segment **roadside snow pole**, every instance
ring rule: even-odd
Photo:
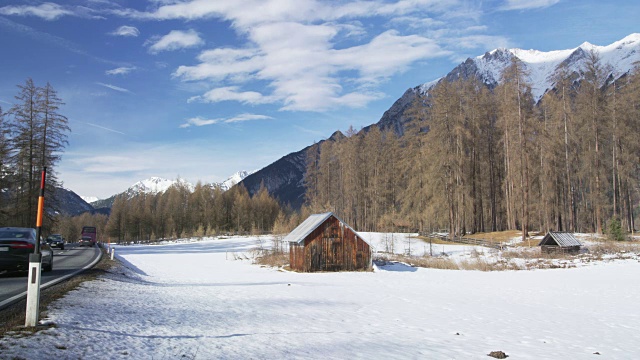
[[[111,260],[114,260],[115,250],[115,248],[112,248],[111,251]]]
[[[40,193],[38,201],[38,205],[36,229],[36,235],[34,253],[29,255],[29,268],[27,294],[27,301],[25,327],[34,327],[37,325],[39,318],[39,309],[42,256],[40,250],[40,241],[42,226],[42,220],[44,204],[44,195],[46,172],[46,167],[44,167],[42,172],[41,181]]]

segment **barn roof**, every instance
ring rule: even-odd
[[[283,239],[284,242],[295,243],[300,243],[304,241],[304,239],[328,219],[333,216],[342,224],[351,230],[356,236],[364,241],[370,245],[367,241],[362,238],[356,231],[349,226],[343,221],[331,212],[326,212],[328,213],[316,214],[311,215]]]
[[[583,246],[572,233],[560,232],[549,232],[541,241],[538,246],[549,245],[553,245],[554,241],[559,247]]]

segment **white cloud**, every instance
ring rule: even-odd
[[[173,30],[170,33],[152,42],[154,43],[149,48],[149,53],[156,54],[163,51],[171,51],[200,46],[204,44],[204,42],[196,31],[192,30],[185,31]]]
[[[448,44],[447,39],[428,35],[433,28],[469,28],[471,32],[486,31],[485,27],[478,25],[482,7],[464,1],[406,0],[391,2],[380,0],[367,1],[349,0],[334,2],[311,0],[248,0],[240,2],[233,0],[195,0],[167,4],[157,3],[157,8],[149,12],[123,10],[118,14],[130,17],[161,20],[178,19],[190,21],[198,19],[214,18],[229,22],[240,39],[247,40],[238,47],[215,48],[201,52],[196,63],[179,66],[172,75],[184,81],[208,81],[214,89],[188,100],[207,102],[235,101],[247,104],[280,104],[280,110],[299,111],[324,111],[338,107],[362,107],[385,95],[375,88],[393,76],[406,71],[418,62],[438,57],[451,56],[452,52],[442,46]],[[418,28],[426,30],[420,34],[406,34],[393,30],[370,33],[382,21],[387,21],[386,26],[412,21],[420,22]],[[150,53],[168,48],[174,42],[163,38],[150,48]]]
[[[233,123],[249,121],[256,120],[263,120],[272,119],[272,117],[264,115],[253,114],[245,113],[246,114],[241,114],[235,117],[227,119],[223,122],[228,123]]]
[[[180,125],[180,128],[187,128],[193,126],[205,126],[215,124],[221,122],[221,119],[206,119],[198,116],[198,117],[191,118],[187,120],[184,124]]]
[[[268,81],[273,90],[272,94],[264,94],[254,91],[243,91],[236,85],[216,88],[200,96],[189,99],[209,102],[236,101],[248,104],[283,103],[282,110],[323,111],[336,106],[361,107],[383,95],[379,93],[371,93],[365,88],[407,69],[416,61],[450,54],[432,40],[416,35],[403,36],[394,31],[387,31],[375,37],[367,44],[335,50],[332,41],[339,33],[339,27],[327,24],[321,25],[309,25],[288,22],[284,23],[272,23],[256,26],[250,30],[248,35],[258,47],[250,49],[214,49],[201,53],[198,59],[201,63],[194,66],[180,66],[173,75],[187,81],[211,79],[218,82],[223,81],[240,83],[255,80]],[[362,87],[346,91],[340,75],[344,72],[357,72],[355,83]]]
[[[132,93],[130,90],[113,85],[109,84],[101,83],[102,82],[98,82],[95,84],[114,90],[120,92],[128,93]]]
[[[38,6],[20,5],[22,6],[6,6],[0,8],[0,14],[4,15],[27,16],[34,16],[51,21],[66,15],[73,15],[73,12],[55,3],[44,3]]]
[[[220,48],[202,52],[197,59],[202,62],[195,66],[181,66],[174,72],[174,76],[183,78],[185,80],[197,80],[208,79],[220,81],[227,79],[236,79],[244,77],[248,74],[253,73],[259,70],[264,66],[262,57],[259,49],[242,49]]]
[[[136,27],[132,26],[128,26],[124,25],[126,26],[121,26],[117,29],[110,33],[111,35],[127,37],[136,37],[140,35],[140,32]]]
[[[223,123],[228,123],[226,124],[257,120],[264,120],[273,119],[270,116],[254,114],[245,113],[234,117],[225,119],[224,118],[210,119],[206,119],[198,116],[198,117],[188,119],[184,124],[180,125],[180,128],[187,128],[193,126],[204,126]]]
[[[505,4],[499,9],[504,10],[524,10],[549,7],[556,4],[561,0],[506,0]]]
[[[119,68],[108,70],[105,73],[108,75],[125,75],[131,72],[137,68],[135,67],[119,67]]]
[[[188,100],[188,102],[197,102],[195,101],[214,103],[226,101],[235,101],[251,105],[271,103],[277,101],[274,98],[265,96],[258,92],[250,91],[241,92],[237,86],[231,86],[229,87],[224,87],[213,89],[200,96],[193,97]]]

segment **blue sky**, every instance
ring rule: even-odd
[[[604,46],[640,30],[640,5],[637,1],[501,0],[497,1],[377,0],[192,0],[73,0],[56,2],[1,0],[0,13],[0,106],[5,110],[11,106],[19,84],[31,77],[38,86],[50,82],[66,104],[60,112],[68,117],[72,132],[57,171],[65,186],[83,196],[109,197],[138,181],[153,176],[208,182],[221,181],[237,171],[259,169],[284,156],[351,126],[357,129],[375,122],[409,88],[439,78],[468,57],[477,56],[498,47],[514,47],[544,51],[574,48],[586,41]]]

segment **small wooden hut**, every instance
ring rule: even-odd
[[[372,252],[370,244],[358,235],[354,230],[330,212],[328,213],[312,215],[285,237],[284,241],[289,243],[290,255],[290,266],[292,270],[304,272],[327,271],[355,271],[370,270],[372,266]]]
[[[578,254],[582,245],[576,238],[572,233],[560,232],[548,232],[539,244],[541,248],[541,252],[548,254],[559,253]]]

